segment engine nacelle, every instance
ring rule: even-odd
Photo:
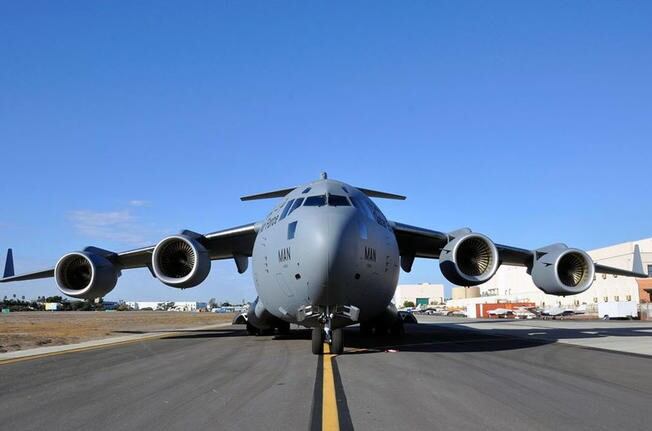
[[[259,298],[256,298],[253,303],[250,304],[247,314],[247,322],[259,330],[268,330],[284,325],[283,321],[270,313]]]
[[[161,282],[169,286],[177,288],[184,288],[193,287],[199,284],[205,280],[209,273],[211,268],[211,260],[205,247],[193,237],[183,234],[168,237],[160,241],[155,248],[152,257],[152,268],[155,275]]]
[[[464,286],[471,286],[478,285],[487,281],[494,275],[499,265],[499,255],[496,247],[490,239],[482,234],[465,231],[456,236],[443,247],[439,258],[441,271],[448,281],[454,284]]]
[[[59,290],[64,294],[71,297],[83,299],[93,299],[104,296],[114,289],[117,279],[120,274],[120,270],[105,257],[97,254],[86,251],[67,253],[57,263],[55,267],[55,277]]]
[[[542,249],[536,250],[535,258],[531,272],[532,280],[537,287],[548,294],[561,295],[572,295],[584,292],[591,286],[594,278],[595,270],[593,261],[587,253],[578,249],[573,249],[559,244]]]

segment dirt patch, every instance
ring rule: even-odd
[[[77,343],[84,341],[139,333],[196,327],[229,322],[233,320],[234,314],[203,313],[195,312],[133,312],[18,312],[0,315],[0,353],[37,347]]]

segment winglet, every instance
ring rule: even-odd
[[[3,278],[11,277],[15,275],[14,272],[13,253],[11,248],[9,248],[7,254],[5,266],[4,271]]]
[[[640,249],[638,244],[636,244],[634,248],[632,272],[640,274],[644,274],[644,270],[642,260]]]

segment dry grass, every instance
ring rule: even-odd
[[[133,333],[177,329],[210,325],[232,321],[234,314],[179,312],[133,312],[20,312],[5,314],[0,314],[0,353],[43,346],[68,344],[95,339],[105,338]]]

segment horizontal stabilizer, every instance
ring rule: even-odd
[[[401,200],[405,200],[406,196],[395,194],[363,188],[357,187],[357,189],[365,194],[370,197],[389,199]]]
[[[295,189],[296,188],[287,188],[273,191],[250,195],[240,197],[241,201],[247,201],[283,197]]]

